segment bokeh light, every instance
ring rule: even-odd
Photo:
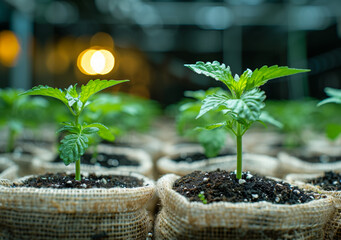
[[[11,67],[15,65],[18,56],[20,51],[20,46],[19,41],[17,37],[13,32],[8,30],[5,30],[0,32],[0,61],[3,65],[7,67]]]
[[[108,74],[114,67],[115,63],[115,59],[113,54],[109,51],[105,49],[85,49],[79,56],[77,61],[77,65],[79,69],[83,74],[92,75],[98,75],[96,74],[103,75]]]

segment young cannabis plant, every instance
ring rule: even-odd
[[[341,89],[327,88],[325,88],[325,91],[329,98],[325,99],[320,102],[319,102],[317,106],[320,106],[329,103],[334,103],[341,104]],[[341,124],[337,123],[332,123],[327,125],[326,133],[328,138],[332,140],[335,140],[341,133]]]
[[[122,80],[118,81],[114,80],[90,80],[86,85],[82,85],[80,93],[77,92],[76,85],[70,86],[66,89],[63,90],[42,85],[34,87],[31,89],[21,94],[26,95],[41,95],[55,98],[63,102],[70,111],[74,118],[74,122],[62,122],[63,126],[57,131],[60,132],[62,131],[67,133],[65,137],[61,140],[61,144],[59,149],[61,158],[64,162],[65,165],[75,162],[75,180],[81,180],[80,167],[80,159],[87,149],[89,140],[88,135],[96,133],[102,138],[110,140],[114,137],[106,126],[100,123],[94,123],[88,124],[84,122],[82,124],[79,120],[80,115],[86,106],[90,103],[88,100],[94,94],[102,90],[120,83],[128,81],[129,80]]]
[[[198,62],[195,64],[186,64],[185,66],[199,74],[203,74],[225,84],[225,85],[230,91],[223,94],[217,94],[209,95],[204,99],[199,113],[196,118],[199,118],[211,110],[217,109],[229,117],[225,122],[213,123],[206,128],[209,129],[213,129],[223,127],[231,130],[236,137],[237,149],[237,179],[241,179],[242,175],[242,137],[252,124],[257,121],[262,122],[261,115],[262,110],[265,106],[264,101],[266,97],[264,91],[261,91],[259,87],[272,79],[291,75],[303,72],[307,72],[310,70],[304,69],[295,69],[286,67],[270,66],[272,67],[264,66],[259,69],[252,70],[248,69],[240,76],[236,75],[233,77],[229,67],[219,63],[217,60],[213,62]]]

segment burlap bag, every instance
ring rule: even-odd
[[[81,169],[83,171],[90,172],[97,171],[102,173],[119,172],[121,171],[126,172],[136,172],[148,177],[153,178],[153,167],[151,157],[144,150],[140,149],[136,149],[120,147],[114,147],[106,145],[98,145],[98,152],[101,152],[111,154],[119,154],[126,155],[133,160],[136,160],[139,164],[139,166],[120,166],[116,168],[108,168],[97,166],[92,165],[82,164]],[[54,162],[40,161],[37,159],[33,162],[33,166],[35,170],[35,174],[42,174],[48,172],[52,172],[52,173],[68,171],[74,171],[74,163],[67,166],[62,162],[58,163]]]
[[[45,239],[75,239],[79,240],[92,239],[145,239],[152,226],[151,220],[144,206],[154,193],[155,189],[154,182],[138,174],[130,174],[133,176],[144,179],[145,183],[143,187],[134,188],[88,189],[58,189],[40,188],[42,189],[22,187],[10,188],[9,186],[12,182],[5,180],[0,180],[0,239],[18,239],[22,240],[27,239],[32,240]]]
[[[173,154],[168,155],[160,158],[157,162],[157,168],[158,172],[162,175],[168,173],[173,173],[177,175],[183,176],[192,172],[196,170],[208,171],[212,171],[218,168],[229,171],[234,171],[236,168],[236,155],[221,156],[213,158],[197,161],[190,163],[184,161],[182,162],[178,162],[171,160],[180,156],[181,154],[188,153],[202,152],[199,147],[194,145],[180,148],[176,150],[174,148]],[[263,175],[276,176],[278,165],[278,160],[275,158],[269,156],[256,154],[245,153],[243,156],[243,171],[249,171]]]
[[[183,196],[172,190],[172,186],[178,176],[169,173],[157,181],[157,191],[161,199],[162,209],[157,217],[154,231],[155,239],[208,239],[212,240],[233,239],[246,239],[250,240],[257,239],[323,239],[323,229],[326,223],[333,211],[333,205],[330,197],[298,205],[290,205],[272,204],[267,202],[251,203],[237,203],[219,202],[205,205],[199,202],[190,202]]]
[[[18,150],[12,153],[4,153],[0,154],[0,157],[8,158],[9,159],[15,163],[18,167],[18,176],[23,176],[30,175],[35,173],[33,165],[34,160],[36,159],[40,161],[45,162],[51,161],[55,157],[54,153],[50,151],[40,147],[38,147],[32,144],[21,144],[19,152]],[[3,147],[3,144],[0,144],[0,148]]]
[[[318,173],[326,171],[341,171],[341,160],[336,162],[324,163],[313,163],[301,160],[299,158],[284,152],[279,152],[278,157],[280,165],[279,170],[281,171],[277,174],[281,177],[283,177],[291,173],[298,173],[305,174],[314,173]]]
[[[328,222],[326,226],[326,230],[325,239],[330,239],[337,240],[341,239],[341,191],[326,191],[321,189],[321,187],[312,185],[310,184],[306,184],[306,181],[310,179],[316,178],[323,175],[325,173],[316,173],[312,174],[290,174],[286,176],[286,179],[290,182],[308,189],[328,195],[333,197],[333,201],[335,210],[333,214]]]
[[[16,178],[17,178],[18,169],[17,165],[16,165],[10,160],[6,158],[0,157],[0,179],[6,179],[13,180]]]

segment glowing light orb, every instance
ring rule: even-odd
[[[104,75],[108,73],[113,69],[115,64],[115,60],[113,55],[110,51],[103,49],[85,49],[79,56],[77,61],[77,65],[81,72],[88,75]]]

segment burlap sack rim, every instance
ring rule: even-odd
[[[16,177],[18,170],[18,166],[9,159],[8,158],[0,157],[0,166],[2,170],[0,173],[0,179],[7,179],[12,180]]]
[[[162,173],[171,173],[183,175],[187,174],[195,170],[199,170],[205,167],[213,166],[220,164],[226,164],[224,165],[232,164],[236,166],[237,155],[220,156],[218,157],[210,158],[208,162],[207,160],[196,161],[192,163],[182,162],[176,162],[171,159],[178,156],[182,153],[173,153],[175,154],[165,156],[160,158],[157,162],[157,166],[158,170]],[[279,166],[279,162],[276,158],[262,154],[244,153],[243,156],[244,161],[251,161],[258,160],[262,159],[273,165],[272,170],[267,170],[272,173],[276,173]]]
[[[117,211],[130,211],[138,209],[146,203],[153,195],[155,191],[155,186],[154,181],[140,174],[123,172],[116,172],[117,175],[124,175],[133,176],[144,180],[144,186],[135,188],[114,188],[106,189],[102,188],[88,189],[66,189],[38,188],[21,187],[17,188],[12,188],[8,187],[14,182],[19,184],[29,176],[14,181],[4,180],[0,180],[0,208],[15,206],[21,209],[31,209],[33,204],[37,204],[39,209],[51,209],[51,211],[62,212],[103,212],[108,211],[108,208]],[[21,198],[22,202],[16,202],[17,197]],[[23,197],[27,195],[27,199]],[[79,205],[85,205],[86,206],[76,206]]]
[[[281,220],[281,226],[274,225],[273,227],[277,227],[290,226],[292,223],[292,219],[288,217],[288,212],[294,214],[298,214],[303,211],[309,212],[310,209],[324,208],[329,209],[327,220],[328,219],[333,207],[332,202],[332,197],[328,196],[326,198],[317,200],[302,204],[291,205],[279,204],[275,204],[263,201],[264,202],[250,203],[239,203],[219,202],[208,204],[203,204],[199,202],[191,202],[183,196],[172,189],[172,186],[175,180],[179,178],[179,176],[172,174],[168,174],[157,180],[157,193],[161,200],[163,207],[168,208],[170,212],[182,213],[182,217],[187,217],[192,224],[203,227],[207,226],[218,227],[226,224],[226,220],[224,219],[224,215],[229,212],[242,212],[244,216],[248,211],[250,215],[255,215],[255,213],[272,218]],[[242,219],[227,219],[231,222],[236,221],[235,224],[240,226]],[[305,225],[302,221],[301,226]],[[206,219],[210,219],[210,221],[206,221]],[[168,198],[173,200],[168,201]],[[305,220],[309,222],[309,219]]]
[[[38,158],[44,161],[52,161],[54,156],[53,152],[50,151],[38,146],[28,143],[24,143],[26,144],[21,144],[20,147],[25,151],[32,153],[33,154],[26,154],[26,153],[18,155],[20,157],[18,158],[15,153],[6,153],[0,154],[0,156],[6,157],[12,160],[17,160],[21,161],[22,159],[26,161],[30,161],[29,160],[34,158]]]
[[[126,154],[131,157],[135,160],[139,162],[140,166],[120,166],[116,168],[109,168],[98,166],[91,165],[87,164],[81,164],[81,171],[89,172],[94,171],[106,173],[114,173],[119,171],[126,172],[135,172],[140,173],[146,176],[151,177],[152,171],[152,160],[149,154],[142,149],[129,148],[125,147],[118,147],[102,145],[98,145],[98,152],[102,151],[111,153],[122,154]],[[47,162],[39,161],[39,159],[35,159],[33,162],[33,168],[37,169],[38,173],[46,172],[50,171],[54,172],[61,171],[66,171],[70,170],[74,168],[73,163],[66,167],[64,163]]]
[[[287,173],[318,173],[326,171],[336,170],[340,170],[341,172],[341,162],[321,163],[312,163],[304,161],[295,156],[289,154],[285,152],[279,152],[278,157],[280,165],[280,169],[284,170]],[[290,164],[287,163],[290,162]]]

